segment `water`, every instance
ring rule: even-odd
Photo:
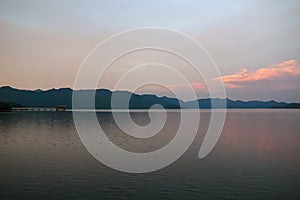
[[[71,112],[22,112],[0,113],[0,199],[128,199],[300,199],[300,144],[300,110],[229,110],[222,135],[212,152],[205,159],[199,159],[198,154],[209,120],[210,114],[208,110],[201,113],[201,120],[199,132],[193,144],[179,160],[167,167],[155,172],[144,174],[130,174],[117,171],[105,166],[91,156],[83,146],[76,131]],[[177,128],[179,112],[173,111],[168,113],[168,120],[162,132],[152,138],[146,139],[135,139],[123,134],[113,121],[112,114],[108,112],[99,112],[97,115],[109,137],[114,143],[127,150],[139,152],[146,152],[155,150],[165,145],[173,138]],[[142,112],[133,112],[132,117],[139,125],[146,125],[149,121],[149,114]]]

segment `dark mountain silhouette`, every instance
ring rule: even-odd
[[[22,105],[25,107],[55,107],[58,105],[64,105],[68,108],[72,108],[72,98],[73,90],[69,88],[52,89],[45,91],[37,90],[33,91],[29,90],[21,90],[12,88],[8,86],[0,87],[0,101],[7,102],[14,102]],[[150,108],[153,104],[160,104],[166,108],[170,109],[175,108],[179,108],[179,104],[177,99],[173,98],[163,97],[158,97],[154,95],[140,95],[132,93],[125,91],[114,91],[115,98],[121,101],[118,105],[118,102],[114,108],[127,108],[127,105],[125,106],[122,105],[123,99],[130,98],[130,109],[146,109]],[[111,109],[111,100],[112,92],[108,90],[104,89],[97,89],[95,95],[95,107],[98,109]],[[89,95],[95,91],[92,90],[80,90],[75,92],[81,96]],[[84,101],[81,108],[89,108],[84,106]]]
[[[273,100],[271,101],[260,101],[254,100],[256,101],[249,101],[233,100],[226,98],[228,99],[212,99],[208,98],[206,99],[201,99],[197,100],[200,107],[201,108],[211,108],[211,103],[213,100],[217,108],[222,108],[222,105],[224,105],[224,101],[226,101],[226,104],[227,108],[269,108],[284,107],[290,104],[286,103],[287,102],[277,102]],[[186,102],[185,105],[186,107],[190,107],[192,108],[195,102],[196,101],[189,101],[191,102]],[[300,104],[296,103],[294,104],[300,105]]]
[[[290,103],[271,101],[245,101],[226,99],[201,99],[193,101],[184,102],[175,98],[163,97],[158,97],[155,95],[146,94],[142,95],[136,94],[126,91],[112,91],[104,89],[97,89],[95,95],[95,108],[100,109],[111,109],[111,98],[113,94],[117,100],[114,108],[117,109],[127,108],[127,104],[123,105],[126,98],[130,99],[129,104],[129,109],[148,109],[155,104],[159,104],[168,109],[173,109],[180,108],[180,104],[184,108],[198,108],[197,104],[198,102],[200,108],[211,108],[211,102],[213,101],[217,108],[222,108],[225,101],[228,108],[300,108],[300,103]],[[16,107],[21,105],[25,107],[55,107],[58,105],[64,105],[68,108],[72,108],[72,98],[73,90],[69,88],[52,89],[44,91],[40,90],[22,90],[13,88],[8,86],[0,87],[0,102],[15,102],[8,105]],[[76,90],[75,93],[80,96],[90,95],[94,91],[90,90]],[[87,108],[84,101],[81,108]]]
[[[290,109],[300,109],[300,104],[298,103],[289,103],[291,104],[276,106],[271,107],[273,108],[277,108]]]

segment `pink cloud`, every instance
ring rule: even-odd
[[[165,92],[169,90],[170,91],[180,91],[185,90],[190,86],[186,85],[177,85],[173,84],[173,85],[162,86],[154,84],[152,84],[144,87],[139,88],[136,92]],[[207,88],[205,83],[197,82],[198,83],[192,82],[194,83],[190,83],[194,91],[203,92],[207,92]]]
[[[297,61],[293,59],[291,60],[285,61],[283,62],[267,68],[261,68],[253,72],[249,72],[245,67],[241,71],[231,75],[227,75],[217,78],[217,80],[222,80],[227,87],[230,88],[237,88],[244,87],[244,83],[253,82],[263,80],[272,80],[279,79],[285,77],[296,76],[300,75],[300,67]]]
[[[202,83],[193,83],[191,84],[193,88],[195,91],[199,91],[206,92],[207,90],[206,84]]]
[[[207,91],[207,87],[206,87],[205,83],[197,82],[198,83],[192,82],[194,83],[190,83],[193,89],[193,90],[198,91],[203,91],[201,92]],[[172,91],[174,90],[175,91],[185,90],[190,86],[186,85],[168,85],[167,88]]]

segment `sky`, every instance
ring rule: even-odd
[[[217,64],[221,74],[217,77],[211,77],[211,81],[224,81],[228,98],[246,100],[273,100],[291,102],[300,102],[300,1],[294,0],[279,1],[275,0],[224,1],[178,0],[141,0],[106,1],[62,0],[45,1],[29,0],[0,0],[0,86],[8,85],[17,88],[34,90],[67,87],[73,88],[75,78],[81,64],[91,50],[98,44],[110,36],[129,29],[144,27],[158,27],[176,30],[193,38],[206,48],[213,60]],[[201,77],[194,76],[190,66],[178,59],[164,53],[149,50],[135,53],[119,60],[111,66],[98,87],[112,89],[115,82],[125,71],[137,65],[153,61],[171,65],[185,73],[189,76],[193,87],[196,91],[199,98],[208,96],[206,87]],[[149,85],[139,89],[138,92],[145,93],[151,92],[160,95],[172,95],[167,90],[157,86]],[[168,87],[183,93],[186,91],[185,86],[174,84]],[[145,73],[140,76],[148,77],[149,73]]]

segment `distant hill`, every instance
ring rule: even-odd
[[[72,108],[72,98],[73,90],[69,88],[51,89],[46,91],[36,90],[33,91],[29,90],[21,90],[12,88],[8,86],[0,87],[0,101],[7,102],[14,102],[22,105],[25,107],[55,107],[58,105],[64,105],[68,108]],[[150,108],[153,104],[160,104],[166,108],[169,109],[179,108],[179,101],[174,98],[162,97],[158,97],[154,95],[141,95],[135,94],[125,91],[115,91],[114,94],[121,103],[115,107],[120,109],[125,108],[122,104],[122,100],[127,98],[131,96],[130,101],[130,109],[146,109]],[[104,89],[97,89],[95,96],[95,107],[98,109],[111,109],[111,100],[112,92],[108,90]],[[83,96],[89,95],[94,91],[90,90],[73,91]],[[87,108],[86,106],[81,108]]]
[[[276,105],[278,106],[274,106],[271,108],[276,108],[291,109],[300,109],[300,104],[298,103],[292,103],[288,104],[280,106]]]
[[[245,101],[226,99],[199,99],[194,101],[184,102],[175,98],[163,97],[158,97],[154,95],[147,94],[143,95],[136,94],[126,91],[112,91],[104,89],[97,89],[95,95],[95,109],[111,109],[111,98],[112,94],[116,96],[118,101],[115,108],[116,109],[128,108],[123,105],[125,99],[130,97],[129,106],[130,109],[148,109],[155,104],[159,104],[168,109],[179,109],[181,104],[183,108],[197,108],[197,101],[200,108],[211,108],[211,102],[213,101],[218,108],[221,108],[225,100],[228,108],[300,108],[300,103],[290,103],[271,101]],[[15,102],[11,105],[29,107],[55,107],[58,105],[64,105],[68,108],[72,108],[72,98],[73,90],[69,88],[52,89],[44,91],[40,90],[20,90],[8,86],[0,87],[0,102]],[[92,90],[75,90],[76,93],[83,96],[91,94]],[[86,108],[82,102],[83,108]]]

